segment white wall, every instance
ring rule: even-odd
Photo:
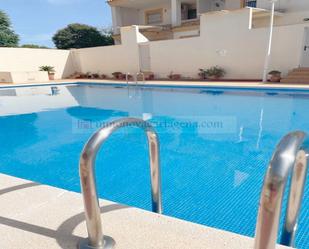
[[[162,21],[161,25],[171,24],[171,5],[168,3],[164,4],[159,4],[155,5],[152,7],[144,9],[140,9],[138,12],[138,20],[139,18],[138,24],[141,25],[146,25],[145,15],[146,11],[157,9],[163,9],[163,23]]]
[[[0,72],[0,82],[9,83],[28,83],[41,82],[45,82],[49,81],[49,79],[48,72],[37,71],[35,72]]]
[[[127,72],[134,73],[138,72],[140,67],[139,52],[138,42],[143,42],[148,40],[142,35],[138,31],[137,26],[131,26],[129,27],[122,27],[121,30],[122,43],[123,44],[119,45],[80,49],[72,50],[73,56],[75,58],[76,66],[75,65],[76,71],[85,73],[87,72],[105,74],[109,76],[114,72],[121,72],[125,73]]]
[[[308,11],[304,11],[292,12],[284,13],[284,15],[280,15],[275,17],[275,26],[293,25],[296,24],[305,24],[309,25],[309,21],[304,21],[304,19],[309,18],[309,9]],[[269,15],[268,17],[262,18],[254,18],[254,22],[253,23],[254,27],[269,27]]]
[[[198,12],[200,13],[204,13],[206,12],[211,11],[211,1],[203,0],[198,0]]]
[[[80,49],[68,51],[64,50],[40,49],[0,48],[0,71],[37,71],[40,65],[50,65],[55,67],[57,78],[66,77],[74,72],[106,74],[110,76],[114,72],[119,71],[124,73],[129,72],[133,74],[139,71],[141,67],[141,62],[139,48],[139,43],[147,43],[149,47],[150,61],[150,69],[158,77],[166,78],[171,72],[178,73],[184,76],[197,78],[199,68],[207,68],[218,65],[224,68],[227,72],[226,78],[233,79],[261,79],[267,42],[268,28],[261,28],[249,29],[250,18],[252,9],[247,8],[234,11],[205,13],[201,15],[200,37],[148,42],[147,38],[140,33],[137,26],[121,27],[122,44],[113,46]],[[299,66],[303,42],[304,29],[309,23],[300,23],[291,25],[275,26],[272,57],[270,68],[279,70],[286,74],[292,69]]]
[[[72,59],[71,59],[69,50],[43,49],[14,48],[0,48],[0,71],[6,72],[10,72],[12,71],[17,72],[34,71],[38,71],[40,66],[47,65],[55,67],[56,73],[55,77],[58,79],[67,77],[73,73],[74,71]]]
[[[199,30],[188,30],[190,31],[174,32],[174,39],[178,39],[192,36],[198,36],[199,34]]]
[[[293,11],[302,11],[309,10],[309,7],[308,0],[278,0],[278,1],[276,4],[276,9],[278,10]],[[270,9],[271,3],[270,5],[269,0],[258,0],[257,3],[257,7],[260,8]]]
[[[233,79],[260,79],[262,74],[267,42],[268,31],[266,28],[256,29],[249,29],[250,9],[243,9],[237,11],[218,13],[203,14],[201,17],[201,36],[196,38],[162,41],[154,41],[150,42],[151,70],[161,77],[166,77],[170,72],[179,73],[185,76],[197,77],[198,68],[206,68],[217,65],[226,69],[227,73],[226,77]],[[272,58],[270,69],[279,69],[285,74],[290,70],[298,66],[299,64],[303,38],[304,23],[299,25],[295,25],[276,27],[274,31],[274,38]]]
[[[239,0],[226,0],[225,7],[226,10],[236,10],[242,8],[241,2],[243,1]]]
[[[139,12],[137,9],[127,8],[121,8],[121,14],[122,26],[126,26],[135,25],[139,24],[139,20],[138,16]]]
[[[190,77],[197,78],[198,68],[208,68],[217,65],[223,67],[227,72],[226,78],[233,79],[261,79],[267,43],[268,29],[266,28],[249,29],[250,16],[252,10],[248,9],[242,9],[237,11],[204,13],[201,17],[200,37],[147,42],[146,38],[138,32],[137,27],[124,27],[121,31],[123,44],[115,46],[81,49],[72,52],[75,63],[76,71],[107,74],[110,75],[115,71],[136,73],[140,68],[139,43],[146,43],[149,45],[150,63],[150,69],[155,73],[157,77],[165,78],[172,72],[181,74],[186,77]],[[304,27],[309,25],[309,24],[300,24],[280,26],[275,27],[274,35],[272,59],[270,69],[276,69],[282,71],[284,75],[290,70],[299,66],[302,44]]]

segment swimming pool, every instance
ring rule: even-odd
[[[141,117],[154,125],[161,142],[162,191],[163,196],[164,214],[201,224],[249,236],[254,235],[259,197],[265,171],[275,146],[283,135],[293,130],[309,131],[309,91],[291,91],[214,88],[187,88],[149,87],[141,88],[82,83],[80,84],[0,88],[0,143],[0,172],[11,175],[74,191],[80,191],[78,168],[79,156],[84,144],[95,130],[109,121],[122,117]],[[130,127],[117,131],[103,146],[98,156],[96,172],[100,197],[151,211],[149,170],[146,138],[142,131],[136,128]],[[308,196],[309,190],[307,181],[296,243],[299,248],[309,248],[309,203]]]

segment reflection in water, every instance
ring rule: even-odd
[[[0,96],[16,96],[16,90],[14,89],[0,89]]]
[[[205,94],[206,92],[206,94],[215,95],[219,95],[224,94],[224,91],[212,90],[204,90],[200,91],[201,94]]]
[[[73,106],[77,106],[78,104],[74,98],[70,93],[66,87],[62,86],[52,86],[28,87],[24,86],[11,89],[0,88],[0,116],[36,113],[49,110],[69,107]]]
[[[74,191],[80,191],[78,169],[78,162],[81,150],[91,134],[84,130],[75,131],[72,120],[81,120],[87,122],[102,122],[128,116],[141,117],[152,123],[159,135],[161,147],[163,198],[165,214],[198,223],[246,235],[253,236],[254,232],[260,189],[267,165],[276,144],[285,133],[295,129],[309,131],[309,99],[306,93],[278,93],[269,95],[262,91],[248,91],[212,89],[193,89],[139,88],[138,97],[129,97],[127,88],[103,87],[99,85],[75,85],[61,86],[57,85],[56,95],[52,96],[50,86],[47,90],[49,94],[41,95],[45,90],[31,90],[38,93],[30,97],[25,95],[12,97],[0,96],[1,109],[0,126],[0,144],[5,145],[0,147],[0,167],[2,172]],[[149,172],[147,143],[144,132],[129,126],[125,132],[120,131],[113,134],[101,149],[97,159],[96,175],[100,183],[98,189],[100,197],[150,210],[149,195]],[[304,249],[309,242],[309,238],[305,235],[309,228],[309,223],[305,213],[309,206],[309,199],[305,198],[299,224],[299,232],[297,236],[297,244]],[[307,187],[304,195],[309,195]]]
[[[266,92],[267,95],[272,96],[278,95],[278,93],[276,92]]]
[[[51,86],[51,95],[54,96],[59,95],[60,94],[60,90],[57,86],[53,86],[52,88]]]
[[[239,143],[243,142],[244,138],[243,140],[243,135],[244,127],[242,126],[240,126],[239,131],[239,142],[238,140]]]
[[[73,107],[66,109],[67,112],[70,116],[80,120],[89,121],[96,121],[107,120],[114,117],[119,117],[128,116],[128,113],[114,110],[108,110],[95,108],[87,107]]]
[[[260,144],[263,130],[263,123],[264,111],[265,110],[261,109],[260,117],[259,126],[259,130],[258,137],[256,145],[257,150],[261,149],[260,148]]]
[[[132,99],[133,98],[141,98],[142,96],[142,92],[141,88],[136,85],[128,85],[127,90],[128,94],[128,98]]]

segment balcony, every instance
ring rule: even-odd
[[[257,7],[257,0],[246,0],[245,5],[246,7],[250,7],[255,8]]]

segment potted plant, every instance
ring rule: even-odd
[[[180,80],[181,78],[181,74],[175,74],[172,72],[168,75],[168,79],[173,80]]]
[[[273,70],[269,72],[268,75],[270,76],[269,80],[271,81],[269,82],[280,82],[281,78],[281,72],[277,70]]]
[[[217,80],[225,76],[226,72],[224,69],[218,66],[215,66],[208,69],[204,70],[203,69],[204,76],[206,79],[213,80]],[[201,76],[201,71],[200,74]]]
[[[145,76],[145,80],[149,81],[150,80],[154,80],[155,78],[155,77],[154,73],[150,73]]]
[[[82,77],[81,78],[82,73],[78,72],[74,72],[70,77],[72,79],[81,79]]]
[[[87,72],[86,74],[86,78],[89,79],[93,78],[92,77],[92,76],[91,72]]]
[[[84,73],[81,73],[80,78],[81,79],[87,79],[88,77],[88,75]]]
[[[127,79],[126,76],[124,74],[125,78],[126,79],[130,80],[128,81],[133,81],[134,79],[134,77],[132,75],[128,74],[127,77]]]
[[[91,75],[93,79],[99,79],[100,77],[101,76],[97,73],[95,73]]]
[[[199,69],[199,71],[198,75],[201,80],[205,80],[206,78],[206,74],[204,69]]]
[[[100,77],[100,79],[107,79],[107,75],[103,74],[101,74]]]
[[[44,71],[48,73],[49,80],[53,80],[55,79],[54,75],[55,77],[55,71],[54,67],[50,66],[46,66],[48,65],[44,66],[42,66],[38,69],[41,71]]]
[[[121,72],[116,72],[112,73],[113,77],[117,80],[121,80],[125,79],[125,75]]]

